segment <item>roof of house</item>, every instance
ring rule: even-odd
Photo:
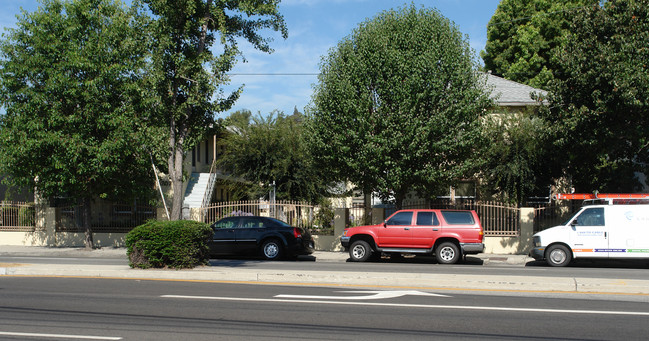
[[[539,93],[543,99],[547,97],[547,91],[509,80],[487,73],[487,85],[492,91],[491,98],[495,100],[499,106],[518,106],[539,105],[539,102],[531,98],[530,93]],[[548,104],[545,100],[541,103]]]

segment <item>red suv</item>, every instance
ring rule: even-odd
[[[475,211],[461,210],[426,209],[398,210],[381,224],[377,225],[350,227],[345,229],[341,241],[342,246],[349,250],[351,260],[358,262],[366,261],[373,255],[378,257],[383,253],[434,254],[440,264],[452,264],[458,262],[463,255],[480,253],[484,251],[483,237],[484,233],[478,217]]]

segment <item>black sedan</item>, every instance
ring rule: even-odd
[[[268,260],[276,260],[285,257],[294,257],[298,255],[307,255],[314,252],[314,242],[309,232],[304,229],[292,226],[284,222],[274,218],[255,216],[234,216],[224,218],[211,225],[214,232],[211,242],[209,243],[211,256],[235,255],[250,256],[261,256]]]

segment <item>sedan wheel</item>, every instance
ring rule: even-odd
[[[281,256],[282,250],[281,245],[279,241],[274,239],[272,239],[264,242],[261,247],[262,253],[265,259],[270,260],[276,260],[280,258]]]

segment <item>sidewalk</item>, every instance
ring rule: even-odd
[[[27,264],[14,262],[0,264],[0,276],[44,276],[119,278],[124,279],[238,282],[289,285],[309,285],[382,288],[389,289],[399,288],[432,290],[504,291],[621,294],[627,295],[632,294],[649,295],[649,280],[532,276],[515,276],[462,274],[374,272],[301,270],[278,270],[235,268],[224,266],[208,266],[185,270],[150,269],[146,270],[132,269],[126,265],[46,264]],[[88,251],[82,248],[61,248],[6,246],[0,245],[0,256],[9,257],[31,256],[38,257],[71,257],[126,258],[126,248],[106,248]],[[507,255],[479,254],[471,257],[479,258],[485,264],[501,264],[505,266],[523,266],[532,259],[522,255]],[[348,253],[316,251],[313,255],[317,262],[347,262]]]

